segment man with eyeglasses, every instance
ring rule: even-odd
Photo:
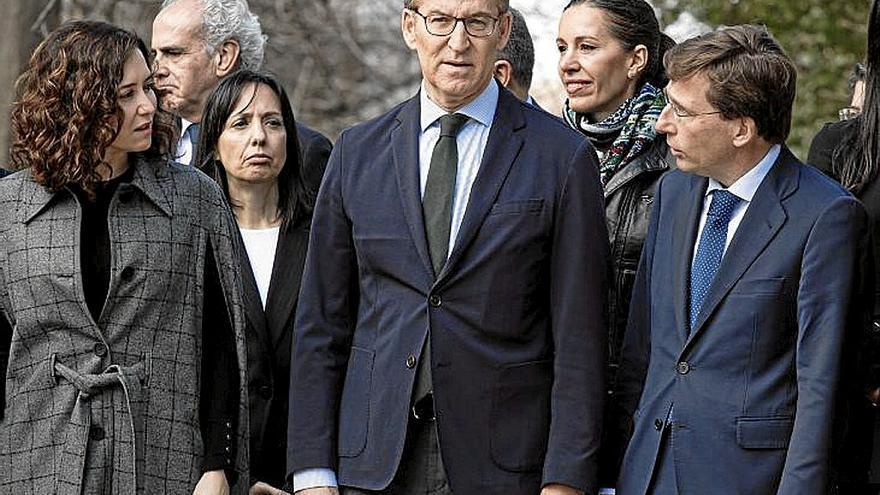
[[[869,286],[859,270],[869,253],[865,208],[839,185],[797,159],[783,143],[789,134],[797,71],[776,40],[761,26],[734,26],[685,41],[665,54],[668,103],[657,123],[677,161],[677,170],[667,174],[659,185],[633,295],[615,396],[634,422],[617,429],[633,432],[620,472],[616,494],[818,495],[827,493],[833,420],[838,392],[847,381],[842,371],[846,330],[863,328]]]
[[[608,248],[596,154],[587,141],[552,116],[518,100],[492,78],[496,53],[508,40],[511,24],[507,0],[406,0],[400,20],[405,41],[418,57],[424,79],[417,95],[382,116],[342,132],[332,155],[317,203],[295,327],[288,466],[297,494],[565,495],[595,493],[603,391],[604,336],[603,299]]]

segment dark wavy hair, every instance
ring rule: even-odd
[[[246,87],[251,84],[268,86],[278,97],[281,105],[281,112],[286,134],[286,161],[278,177],[279,202],[278,206],[282,230],[286,230],[309,219],[314,206],[316,190],[307,186],[304,176],[301,153],[294,115],[288,96],[281,83],[274,76],[249,70],[239,70],[223,79],[215,90],[209,96],[202,116],[196,156],[194,162],[199,168],[218,182],[231,205],[236,207],[229,195],[228,179],[224,167],[217,158],[217,148],[219,139],[224,130],[227,121],[234,110]]]
[[[135,33],[104,22],[90,21],[67,22],[55,30],[35,49],[23,73],[16,82],[16,99],[12,105],[11,124],[11,162],[15,169],[31,168],[33,179],[53,193],[68,185],[76,185],[91,195],[100,179],[99,169],[111,166],[104,161],[105,152],[117,137],[123,118],[117,99],[118,87],[123,79],[123,68],[127,58],[135,50],[139,50],[150,65],[150,53],[145,44]],[[152,143],[149,149],[138,154],[148,158],[168,158],[172,145],[176,140],[173,116],[158,109],[153,121]]]
[[[847,135],[836,148],[832,156],[832,172],[840,181],[843,186],[856,195],[867,185],[876,179],[880,168],[880,0],[874,0],[869,17],[864,81],[865,85],[864,101],[861,114],[852,123],[858,126],[857,132],[846,133]]]
[[[607,27],[612,36],[627,50],[631,51],[638,45],[643,45],[647,48],[648,56],[647,65],[640,75],[637,87],[643,86],[646,82],[657,88],[663,88],[668,81],[664,71],[663,60],[666,51],[675,45],[674,40],[662,32],[653,8],[644,0],[571,0],[562,11],[564,12],[572,7],[583,4],[603,11],[607,20]]]

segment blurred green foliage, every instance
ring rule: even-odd
[[[798,68],[798,83],[792,131],[788,144],[800,158],[805,160],[810,142],[823,123],[837,120],[837,110],[848,104],[847,81],[853,65],[863,59],[866,47],[867,19],[871,0],[717,0],[666,0],[665,4],[658,2],[662,8],[664,25],[674,22],[680,12],[687,11],[703,22],[715,26],[749,23],[764,24],[784,48]]]

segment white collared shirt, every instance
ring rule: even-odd
[[[727,236],[725,243],[725,252],[733,238],[757,190],[781,153],[781,146],[777,144],[772,146],[759,163],[732,184],[726,190],[742,200],[735,207],[728,225]],[[704,198],[703,206],[693,251],[692,264],[696,253],[707,217],[712,191],[725,189],[718,181],[710,178]]]
[[[191,135],[186,132],[193,123],[181,117],[181,131],[177,146],[177,149],[174,157],[174,161],[186,165],[190,165],[194,159],[193,152],[194,146],[191,140]]]
[[[480,167],[497,106],[499,95],[499,89],[494,79],[490,79],[489,83],[484,91],[472,101],[455,112],[470,117],[457,134],[458,163],[452,209],[452,218],[448,254],[452,252],[467,206],[471,190]],[[419,150],[420,190],[423,198],[434,147],[439,139],[440,129],[439,118],[449,113],[430,100],[423,81],[420,93],[420,123]]]

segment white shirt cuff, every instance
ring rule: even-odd
[[[337,487],[337,479],[335,473],[332,469],[324,468],[312,468],[310,469],[305,469],[294,472],[293,477],[293,488],[294,492],[311,488],[326,487]]]
[[[613,488],[600,488],[598,495],[615,495],[617,491]]]

